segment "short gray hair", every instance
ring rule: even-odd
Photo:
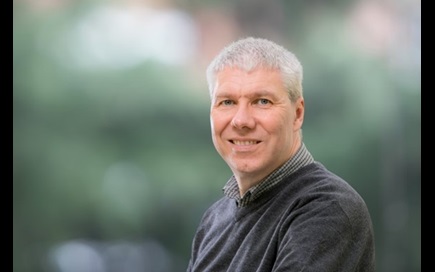
[[[212,61],[207,68],[206,73],[207,80],[210,96],[212,96],[216,82],[216,75],[226,67],[235,67],[249,72],[257,68],[276,69],[281,72],[283,82],[289,94],[290,101],[295,101],[302,96],[302,86],[303,72],[302,65],[294,54],[283,47],[269,40],[260,38],[248,37],[234,42],[225,47]]]

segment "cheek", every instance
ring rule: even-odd
[[[214,118],[211,118],[210,120],[211,128],[211,132],[214,143],[217,139],[216,138],[220,135],[222,130],[222,126],[218,119]]]
[[[216,114],[211,114],[210,119],[211,128],[213,133],[218,133],[223,130],[228,122],[226,117],[225,116]]]
[[[292,116],[287,112],[276,112],[272,114],[264,114],[260,117],[262,121],[261,122],[263,125],[269,132],[274,133],[278,133],[280,134],[286,131],[290,131],[293,127],[293,121],[294,123]]]
[[[216,122],[216,118],[212,115],[210,116],[210,120],[211,130],[214,131],[215,131],[217,125]]]

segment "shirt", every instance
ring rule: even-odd
[[[302,143],[300,147],[296,153],[287,161],[280,167],[267,176],[263,181],[256,185],[252,187],[247,191],[243,197],[240,196],[238,185],[234,175],[231,177],[223,188],[224,194],[230,198],[235,199],[238,206],[242,207],[248,205],[254,201],[265,192],[272,188],[287,177],[296,171],[300,168],[309,164],[314,161],[312,156],[303,143]]]

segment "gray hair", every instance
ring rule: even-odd
[[[206,73],[207,81],[210,94],[212,97],[216,82],[216,75],[226,67],[236,67],[248,72],[257,68],[276,69],[280,71],[284,85],[288,91],[289,97],[293,102],[302,96],[302,86],[303,72],[302,65],[294,54],[283,47],[269,40],[260,38],[248,37],[234,42],[223,49],[212,61],[207,68]]]

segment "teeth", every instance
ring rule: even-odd
[[[251,145],[256,144],[256,141],[234,141],[234,144],[239,145]]]

